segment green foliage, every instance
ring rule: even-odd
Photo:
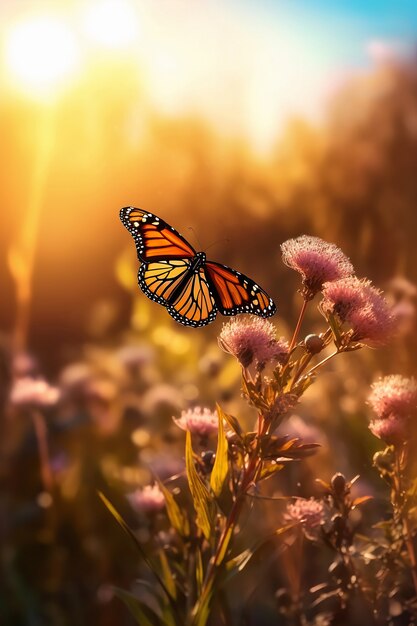
[[[215,506],[207,488],[197,472],[194,463],[194,455],[192,447],[191,434],[187,430],[186,437],[186,466],[188,482],[193,501],[194,508],[196,513],[196,521],[197,525],[203,533],[206,539],[210,540],[214,523]]]
[[[210,486],[216,497],[219,497],[222,491],[223,485],[228,472],[228,444],[224,429],[225,414],[224,413],[219,405],[217,405],[217,410],[219,423],[217,448],[214,465],[210,477]]]

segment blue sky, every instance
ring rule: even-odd
[[[382,40],[411,46],[417,39],[417,0],[257,0],[243,0],[240,4],[245,6],[247,10],[277,21],[285,20],[289,29],[311,29],[312,36],[322,43],[324,49],[332,49],[334,60],[349,64],[363,64],[368,61],[364,42],[371,40]]]

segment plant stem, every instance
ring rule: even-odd
[[[327,362],[341,352],[339,351],[341,350],[337,350],[332,353],[323,359],[309,370],[306,375],[309,376],[315,371]]]
[[[251,456],[249,463],[245,469],[240,487],[240,491],[236,497],[229,514],[217,546],[216,551],[208,569],[203,585],[199,600],[194,610],[194,617],[197,618],[199,607],[204,605],[216,575],[216,569],[220,562],[220,557],[224,557],[224,553],[231,538],[242,508],[247,491],[249,487],[258,473],[261,462],[259,458],[259,438],[258,443]],[[259,416],[258,425],[258,432],[261,436],[265,431],[265,423],[261,415]]]
[[[50,463],[47,436],[47,429],[44,416],[38,411],[34,411],[32,414],[32,418],[39,452],[41,475],[44,491],[52,495],[53,487],[53,477]]]
[[[411,574],[415,591],[417,597],[417,559],[411,531],[410,522],[404,506],[404,491],[402,477],[402,458],[404,458],[406,451],[404,446],[403,448],[395,450],[395,458],[396,476],[395,485],[397,493],[396,496],[396,502],[394,505],[397,509],[397,514],[402,526],[403,538],[409,556],[411,567]]]
[[[296,343],[301,327],[305,314],[308,302],[309,301],[304,298],[302,307],[300,311],[299,317],[293,334],[288,351],[288,352],[289,357]]]

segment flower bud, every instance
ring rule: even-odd
[[[304,344],[306,349],[309,354],[314,355],[319,353],[323,350],[324,346],[324,342],[322,338],[318,335],[314,334],[310,334],[305,337]]]
[[[373,457],[373,462],[376,467],[380,470],[387,471],[391,471],[393,466],[394,456],[393,449],[388,446],[385,450],[376,452]]]
[[[335,495],[339,496],[343,496],[345,492],[346,486],[346,479],[343,474],[339,473],[337,473],[332,477],[331,482],[331,484]]]

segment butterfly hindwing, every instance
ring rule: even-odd
[[[147,297],[162,305],[167,306],[171,297],[175,294],[175,290],[179,289],[182,283],[187,281],[187,277],[190,271],[191,263],[190,259],[176,259],[172,260],[155,261],[147,263],[145,262],[140,266],[138,274],[138,284]]]
[[[276,307],[273,301],[264,290],[251,279],[237,271],[220,264],[208,260],[205,264],[206,272],[218,310],[224,315],[234,315],[242,313],[246,313],[258,315],[264,317],[271,317],[276,311]]]
[[[175,299],[167,308],[170,315],[177,321],[185,325],[197,327],[207,325],[215,319],[217,311],[215,301],[205,274],[204,268],[201,267],[192,274],[182,290]]]
[[[120,212],[120,218],[123,224],[134,238],[137,250],[139,260],[143,262],[157,260],[193,258],[196,253],[190,244],[173,228],[162,219],[153,214],[134,207],[124,207]]]

